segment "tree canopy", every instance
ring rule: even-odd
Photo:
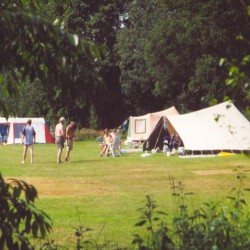
[[[242,91],[232,94],[230,88],[225,88],[224,82],[228,71],[219,66],[219,61],[221,57],[231,58],[240,58],[249,52],[249,45],[235,38],[240,34],[249,37],[249,18],[245,14],[245,8],[240,1],[195,1],[190,0],[186,1],[134,1],[130,4],[128,12],[130,25],[125,29],[120,30],[118,38],[118,52],[121,57],[121,83],[128,98],[133,102],[132,98],[144,94],[143,99],[147,98],[146,90],[150,89],[150,95],[159,97],[161,102],[169,105],[174,104],[180,111],[195,110],[208,106],[209,102],[215,97],[221,102],[226,94],[235,101],[243,110],[247,103],[243,101],[237,101],[237,96],[241,95]]]
[[[249,107],[249,56],[250,46],[249,0],[206,1],[140,0],[117,0],[93,1],[89,0],[53,1],[5,0],[0,7],[0,74],[0,104],[3,115],[34,116],[43,116],[53,122],[62,115],[76,121],[82,126],[97,128],[118,126],[128,115],[137,115],[155,111],[175,105],[180,112],[195,110],[209,106],[215,99],[220,103],[225,97],[234,101],[237,107],[244,111]]]
[[[17,88],[14,82],[27,81],[32,82],[37,78],[43,86],[48,101],[52,108],[53,114],[57,116],[63,115],[81,118],[84,108],[86,109],[87,103],[93,93],[97,83],[97,79],[93,65],[94,61],[100,59],[100,50],[91,42],[81,39],[75,34],[68,33],[62,27],[47,21],[37,14],[42,5],[33,5],[33,1],[14,1],[17,3],[2,3],[0,11],[0,35],[2,38],[0,45],[1,49],[0,56],[1,60],[0,64],[1,78],[1,82],[6,93],[12,96],[17,93]],[[2,108],[5,114],[8,112],[7,106],[1,103]],[[8,80],[11,76],[13,81]],[[29,91],[28,87],[25,91]]]

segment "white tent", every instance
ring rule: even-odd
[[[185,146],[185,150],[198,151],[213,151],[217,150],[224,151],[222,150],[238,151],[236,150],[245,151],[250,150],[250,123],[235,106],[232,102],[228,101],[211,107],[194,112],[177,116],[168,116],[169,121],[180,136]]]
[[[168,109],[163,110],[158,112],[150,113],[147,114],[142,116],[130,116],[129,119],[129,123],[127,140],[130,141],[137,141],[137,140],[141,141],[146,140],[154,129],[158,122],[162,116],[179,115],[179,114],[175,107],[173,106]]]
[[[26,126],[28,118],[10,118],[7,120],[4,118],[0,117],[0,129],[2,137],[6,137],[7,144],[14,144],[21,143],[21,142],[23,127]],[[32,121],[32,126],[34,127],[36,134],[36,143],[53,143],[54,141],[51,135],[48,127],[44,119],[45,118],[30,118]]]

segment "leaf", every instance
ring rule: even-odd
[[[152,220],[155,221],[159,221],[161,219],[157,217],[156,217]]]
[[[235,197],[227,196],[227,198],[232,200],[236,200]]]
[[[229,85],[227,86],[232,85],[234,86],[236,81],[234,80],[236,79],[230,78],[228,79],[226,79],[225,83],[226,81],[226,85]]]
[[[188,193],[184,193],[184,195],[193,195],[195,193],[191,192],[186,192]]]
[[[158,211],[157,213],[163,215],[167,215],[165,216],[169,215],[167,213],[162,211]]]
[[[247,205],[246,201],[244,200],[246,199],[240,199],[240,202],[246,205]]]
[[[143,220],[135,224],[135,226],[141,226],[146,225],[144,224],[148,221],[147,220]]]
[[[250,62],[250,55],[248,55],[244,57],[242,61],[242,64],[245,65]]]
[[[238,75],[239,71],[239,68],[235,66],[233,66],[230,68],[229,75],[229,76],[236,75]]]
[[[37,237],[38,233],[38,229],[39,227],[37,221],[34,221],[32,225],[32,231],[33,237]]]
[[[79,42],[79,37],[75,34],[70,34],[68,35],[69,39],[69,42],[76,47],[78,46]]]
[[[58,18],[54,20],[53,25],[56,26],[59,24],[59,19]]]
[[[223,66],[226,61],[226,59],[225,58],[221,58],[219,62],[219,66]]]
[[[13,191],[13,196],[16,200],[17,199],[19,198],[21,193],[21,189],[19,188],[14,188]]]

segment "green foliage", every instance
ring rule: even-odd
[[[116,46],[117,52],[120,58],[119,63],[121,74],[120,78],[123,94],[126,96],[125,101],[128,106],[127,112],[131,114],[141,114],[147,111],[162,108],[162,105],[166,105],[166,99],[162,99],[160,95],[156,97],[151,93],[154,91],[155,76],[151,74],[147,66],[147,61],[145,57],[145,53],[148,40],[153,27],[157,19],[158,11],[159,13],[161,7],[158,3],[158,1],[143,1],[133,1],[128,5],[127,24],[121,29],[119,31],[117,35],[117,42]]]
[[[49,112],[51,109],[49,103],[47,99],[46,92],[44,87],[41,83],[39,79],[36,79],[32,82],[28,81],[30,80],[22,81],[17,76],[15,80],[11,75],[6,76],[6,81],[14,83],[13,85],[17,84],[17,87],[15,89],[17,92],[15,96],[11,96],[6,93],[1,95],[1,98],[5,104],[8,108],[9,115],[20,117],[41,117],[39,116],[45,117],[49,120]],[[0,85],[0,93],[3,93],[4,85]]]
[[[160,221],[159,215],[168,215],[162,212],[158,212],[158,216],[155,216],[156,202],[152,200],[150,196],[146,196],[146,203],[144,208],[141,208],[138,210],[142,212],[142,216],[140,217],[140,221],[135,225],[139,227],[146,226],[147,232],[148,232],[148,236],[147,240],[144,240],[139,234],[135,234],[134,236],[134,240],[132,242],[133,245],[138,245],[139,250],[140,249],[152,249],[156,250],[161,249],[170,249],[173,247],[173,243],[168,234],[170,232],[169,231],[165,223],[166,222]]]
[[[51,220],[46,213],[36,208],[35,204],[35,200],[37,197],[37,190],[33,186],[26,183],[26,182],[13,179],[9,179],[10,183],[6,183],[0,174],[0,203],[1,207],[0,212],[0,249],[11,249],[15,250],[22,249],[35,249],[31,242],[31,237],[38,239],[44,239],[49,232],[51,231],[52,227],[51,228],[52,223]]]
[[[226,94],[231,97],[231,90],[224,87],[223,83],[226,76],[226,70],[219,67],[218,62],[220,57],[239,58],[247,51],[248,46],[235,39],[239,33],[248,36],[249,21],[241,4],[245,1],[228,1],[224,2],[213,0],[205,1],[164,1],[159,0],[155,1],[132,1],[128,9],[129,25],[119,31],[117,46],[120,57],[121,77],[121,83],[128,100],[145,110],[144,114],[148,109],[156,109],[157,101],[168,106],[175,104],[181,112],[202,108],[207,105],[214,96],[221,102]],[[242,108],[244,104],[239,93],[239,97],[236,101],[236,105]],[[145,99],[149,103],[144,103]]]
[[[99,126],[99,121],[97,113],[94,106],[92,105],[91,104],[90,109],[89,114],[90,112],[88,124],[89,128],[93,129],[97,129]]]
[[[94,95],[91,99],[91,105],[87,108],[92,109],[93,105],[99,120],[96,124],[92,124],[93,118],[93,113],[89,112],[85,114],[87,122],[83,123],[80,119],[82,126],[89,126],[89,125],[100,128],[117,126],[119,123],[116,118],[122,115],[120,111],[123,105],[121,93],[121,89],[119,81],[120,71],[117,61],[118,61],[114,46],[116,42],[116,35],[122,24],[122,20],[121,16],[124,14],[127,1],[113,0],[108,0],[96,2],[90,0],[84,1],[78,0],[74,0],[63,5],[56,3],[48,3],[49,7],[51,4],[57,18],[64,23],[65,29],[72,33],[74,33],[83,38],[93,42],[103,48],[105,52],[101,55],[102,59],[94,62],[94,66],[102,80],[102,83],[94,91]]]
[[[204,207],[198,208],[190,211],[186,197],[193,193],[185,193],[181,183],[176,184],[171,180],[173,198],[175,213],[171,230],[166,225],[165,220],[159,220],[159,218],[154,216],[156,207],[155,203],[150,196],[146,196],[146,204],[145,209],[142,209],[142,215],[139,222],[135,225],[140,226],[145,226],[149,234],[146,239],[136,234],[132,243],[138,245],[139,249],[149,250],[154,249],[200,249],[249,249],[250,245],[250,217],[246,202],[244,198],[244,192],[250,191],[250,189],[244,188],[243,181],[245,177],[240,174],[237,177],[239,181],[239,187],[231,191],[224,201],[213,201],[204,203]],[[157,221],[159,225],[157,232],[153,228],[153,221]],[[163,243],[166,245],[161,245],[158,243]]]
[[[231,92],[231,96],[232,100],[237,100],[235,99],[240,98],[242,107],[241,107],[245,114],[248,119],[250,118],[250,104],[249,106],[250,100],[250,75],[248,71],[248,69],[250,65],[250,55],[245,55],[239,63],[239,61],[235,59],[231,61],[227,60],[228,59],[222,58],[220,60],[219,65],[227,68],[228,70],[228,75],[225,81],[227,87]]]
[[[2,38],[0,42],[0,58],[1,56],[0,68],[2,83],[5,79],[4,75],[18,76],[18,80],[32,82],[38,78],[46,91],[46,98],[50,105],[57,120],[57,111],[63,108],[64,114],[73,119],[77,116],[84,121],[84,108],[86,115],[88,108],[88,103],[93,95],[93,91],[97,85],[96,73],[92,63],[98,60],[100,53],[99,49],[92,43],[83,39],[79,39],[77,35],[66,32],[63,27],[55,25],[41,18],[36,4],[29,6],[33,7],[27,8],[29,1],[17,1],[5,2],[0,6],[0,35]],[[17,84],[12,85],[10,81],[5,81],[6,89],[10,95],[14,95],[17,88]],[[4,115],[8,116],[8,109],[6,104],[1,102]]]
[[[99,233],[99,237],[97,238],[91,238],[87,235],[86,234],[91,231],[93,230],[89,228],[85,228],[81,226],[75,228],[76,244],[76,248],[77,250],[84,249],[94,249],[98,250],[105,249],[116,249],[118,250],[120,248],[116,248],[112,242],[110,241],[106,241],[102,242],[99,238],[101,236],[101,232]]]
[[[95,139],[99,136],[102,135],[102,132],[94,129],[83,128],[79,130],[76,130],[75,135],[75,139],[78,141],[84,140]]]

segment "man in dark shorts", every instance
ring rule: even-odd
[[[57,162],[58,164],[62,163],[61,159],[62,151],[64,147],[64,140],[65,136],[64,131],[64,125],[65,119],[66,118],[62,117],[59,119],[59,123],[56,125],[55,130],[55,139],[57,146],[58,150],[57,157]]]
[[[73,147],[74,138],[75,134],[74,133],[76,129],[76,123],[72,121],[71,122],[67,127],[66,130],[66,136],[67,150],[65,158],[65,162],[66,161],[70,162],[70,151],[72,151]]]

